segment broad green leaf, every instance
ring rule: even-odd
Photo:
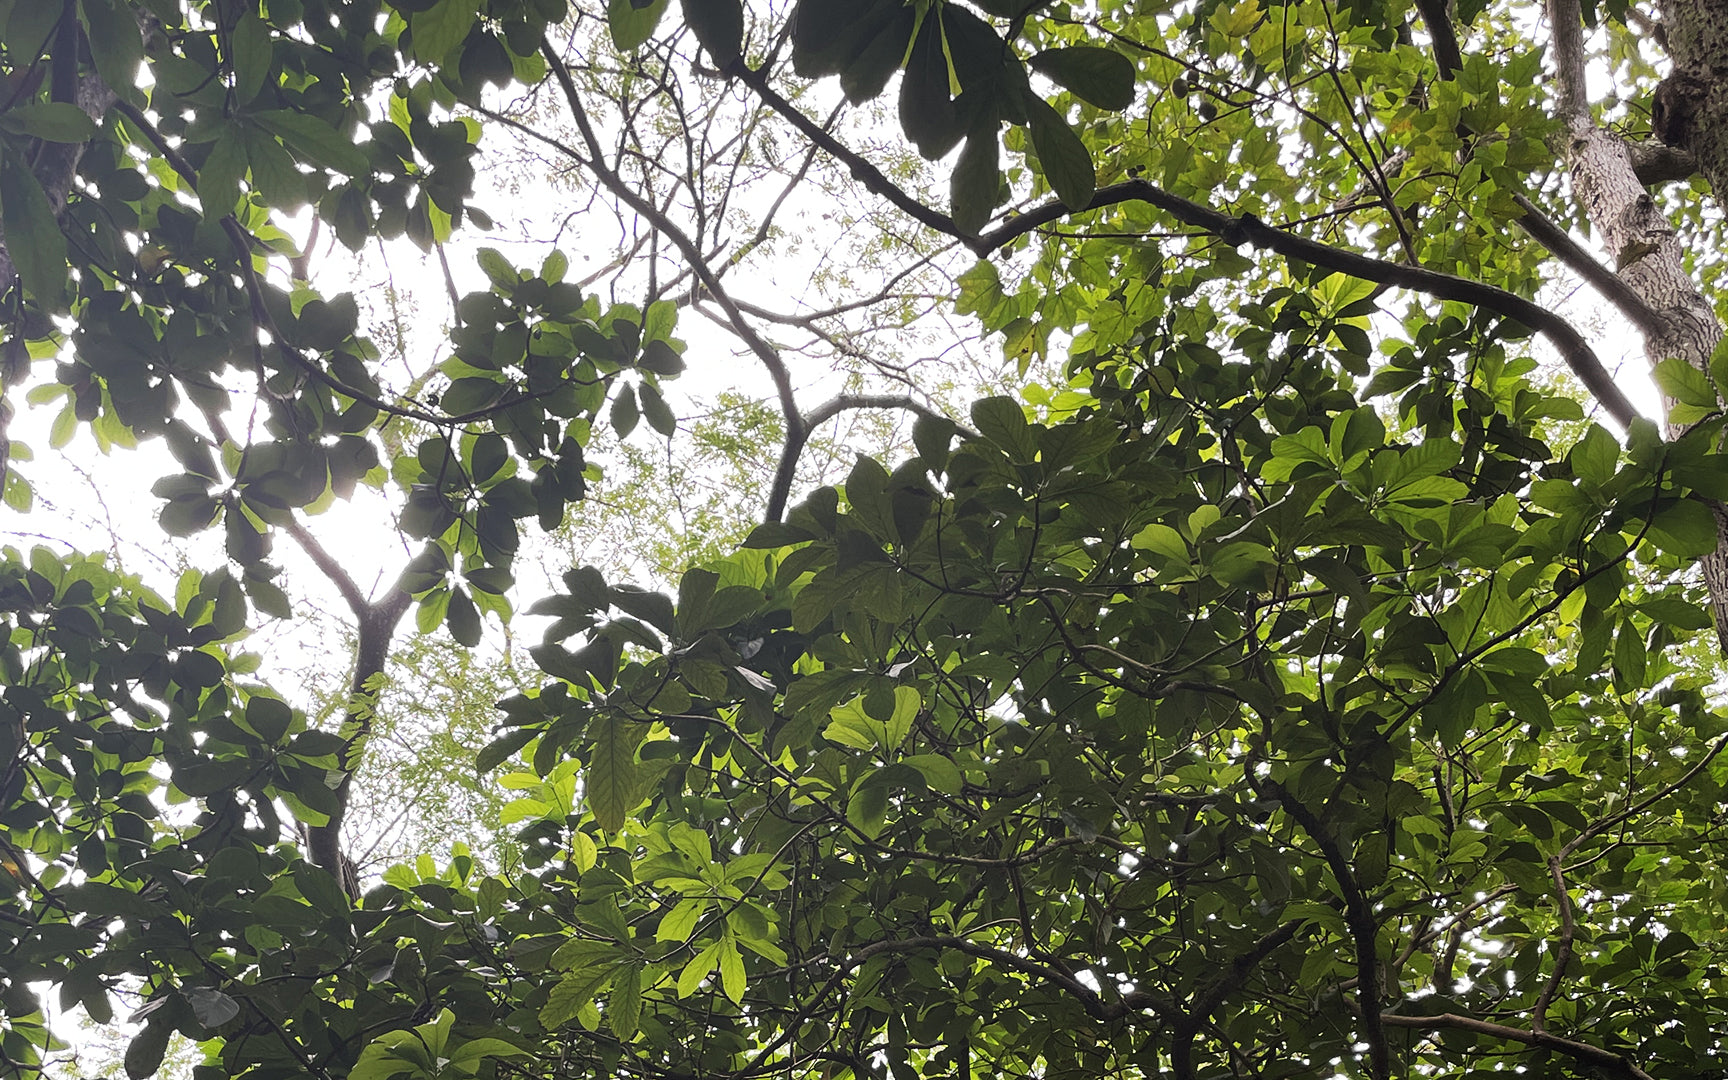
[[[1065,119],[1046,103],[1038,98],[1028,104],[1028,120],[1032,145],[1037,155],[1040,171],[1049,186],[1070,210],[1083,210],[1090,204],[1096,188],[1096,175],[1089,152]]]
[[[593,744],[585,776],[585,785],[589,807],[597,824],[608,833],[617,832],[623,825],[627,815],[641,799],[644,774],[636,759],[636,750],[644,735],[644,725],[630,723],[610,714],[595,716],[590,728]]]
[[[679,998],[686,998],[697,992],[719,962],[722,942],[717,940],[704,947],[682,970],[677,983],[677,990]]]
[[[242,129],[237,126],[228,126],[217,138],[203,167],[199,170],[197,190],[206,215],[219,218],[233,212],[239,200],[239,182],[248,173],[247,143]]]
[[[607,13],[607,23],[614,46],[621,52],[632,52],[645,43],[653,34],[668,4],[668,0],[656,0],[639,7],[630,0],[608,0]]]
[[[998,204],[1001,184],[997,135],[993,127],[987,132],[975,131],[968,136],[950,179],[951,212],[957,226],[969,233],[979,233],[989,221]]]
[[[1714,514],[1704,503],[1695,499],[1688,499],[1676,503],[1658,514],[1650,523],[1647,535],[1651,543],[1670,554],[1683,558],[1692,559],[1716,550],[1718,542],[1718,529]]]
[[[69,102],[22,103],[0,113],[0,129],[53,142],[68,143],[84,142],[93,137],[97,129],[90,117],[77,106]]]
[[[718,964],[723,992],[735,1004],[741,1003],[746,981],[742,956],[732,936],[728,933],[722,938],[718,955]]]
[[[137,15],[130,5],[119,0],[78,0],[79,13],[96,67],[105,82],[120,96],[135,105],[142,106],[145,102],[139,86],[139,75],[145,59],[143,40]]]
[[[63,303],[67,273],[67,244],[46,194],[27,164],[12,154],[0,161],[0,214],[3,221],[7,252],[16,268],[24,288],[51,309]]]
[[[460,44],[466,39],[476,20],[481,0],[437,0],[429,8],[413,13],[409,23],[413,38],[414,55],[420,60],[435,63],[442,61]]]
[[[1053,49],[1034,54],[1028,61],[1029,66],[1050,78],[1084,100],[1104,110],[1125,110],[1134,100],[1135,69],[1128,57],[1112,49],[1089,46],[1078,46]]]
[[[349,139],[321,119],[307,113],[283,109],[252,113],[251,119],[265,130],[279,137],[297,157],[311,164],[358,177],[365,175],[370,165],[367,155]]]
[[[724,70],[741,57],[743,38],[743,12],[740,0],[682,0],[685,20],[718,69]]]

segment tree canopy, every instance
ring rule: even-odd
[[[6,406],[54,411],[46,447],[10,443],[5,502],[27,508],[35,460],[85,431],[104,450],[156,443],[175,463],[150,489],[188,567],[162,589],[108,557],[50,545],[0,553],[0,1071],[53,1074],[71,1009],[126,1031],[125,1074],[154,1076],[176,1034],[194,1043],[192,1077],[356,1079],[616,1075],[658,1080],[839,1077],[1717,1076],[1725,1062],[1722,647],[1728,615],[1717,181],[1728,169],[1728,46],[1696,0],[1664,0],[1659,17],[1614,3],[925,0],[610,0],[0,0],[0,290]],[[471,706],[416,689],[415,676],[504,693],[473,770],[508,793],[488,849],[429,850],[376,875],[355,864],[353,821],[390,708]],[[545,595],[524,595],[524,553],[590,513],[597,448],[639,426],[740,483],[701,511],[758,523],[710,531],[664,591],[577,564]],[[303,617],[281,572],[289,548],[325,579],[349,618],[345,687],[327,718],[246,643],[273,622]],[[762,372],[765,401],[698,424],[674,408],[701,319]],[[325,283],[407,243],[438,266],[446,311],[384,319],[377,296]],[[1559,289],[1582,282],[1645,347],[1667,415],[1642,417]],[[372,593],[319,515],[359,496],[386,503],[403,560]],[[806,459],[838,417],[907,418],[903,433],[829,477]],[[920,359],[982,334],[1011,376],[956,408],[965,379]],[[536,618],[531,669],[470,673],[518,607]],[[533,258],[503,211],[572,233]],[[693,466],[644,483],[650,499],[686,497]],[[491,197],[489,168],[545,173]]]

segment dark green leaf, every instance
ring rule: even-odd
[[[23,287],[46,306],[57,307],[63,302],[67,272],[67,245],[43,188],[25,162],[14,155],[6,154],[0,161],[0,211],[3,215],[6,250],[16,268]]]
[[[717,67],[724,70],[741,58],[743,37],[743,13],[740,0],[682,0],[685,19]]]
[[[1061,115],[1041,100],[1035,100],[1028,105],[1029,128],[1041,171],[1047,183],[1070,210],[1081,210],[1089,205],[1095,192],[1096,180],[1094,167],[1086,147]]]
[[[1000,200],[1001,179],[1000,175],[997,134],[993,123],[987,132],[975,131],[968,136],[950,181],[951,212],[956,224],[966,232],[977,234],[987,224]]]
[[[475,22],[480,6],[479,0],[437,0],[427,9],[415,12],[410,19],[414,52],[419,59],[432,63],[441,62],[460,44],[466,39]]]
[[[1033,69],[1047,76],[1080,98],[1103,109],[1120,110],[1128,108],[1134,101],[1135,70],[1133,63],[1124,55],[1111,49],[1088,46],[1077,46],[1047,50],[1033,55],[1027,62]]]

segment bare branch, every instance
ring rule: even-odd
[[[1561,926],[1554,952],[1553,968],[1531,1012],[1532,1030],[1537,1033],[1547,1033],[1546,1013],[1563,982],[1572,956],[1576,929],[1575,916],[1562,866],[1562,856],[1557,853],[1547,860],[1561,919]]]

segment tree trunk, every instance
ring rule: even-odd
[[[1723,326],[1685,271],[1675,233],[1636,173],[1629,144],[1596,124],[1584,94],[1584,55],[1578,0],[1548,0],[1560,119],[1567,124],[1570,139],[1567,152],[1576,197],[1604,251],[1613,258],[1616,274],[1656,316],[1645,322],[1645,350],[1651,366],[1674,356],[1707,373],[1712,352],[1723,336]],[[1728,79],[1719,93],[1700,94],[1696,77],[1679,74],[1684,64],[1672,23],[1667,35],[1678,70],[1657,92],[1657,113],[1664,114],[1664,99],[1672,101],[1665,115],[1658,115],[1657,131],[1670,143],[1692,151],[1719,193],[1724,190],[1717,177],[1728,175]],[[1721,505],[1714,507],[1718,525],[1718,550],[1700,560],[1721,649],[1728,657],[1728,514]],[[1705,51],[1728,62],[1728,10],[1709,14],[1702,0],[1661,0],[1665,18],[1677,7],[1703,25],[1685,35],[1693,62]],[[1674,143],[1674,132],[1693,134],[1710,128],[1713,138]],[[1664,426],[1672,438],[1685,429],[1670,422]],[[1706,161],[1706,154],[1714,154],[1716,173]]]

